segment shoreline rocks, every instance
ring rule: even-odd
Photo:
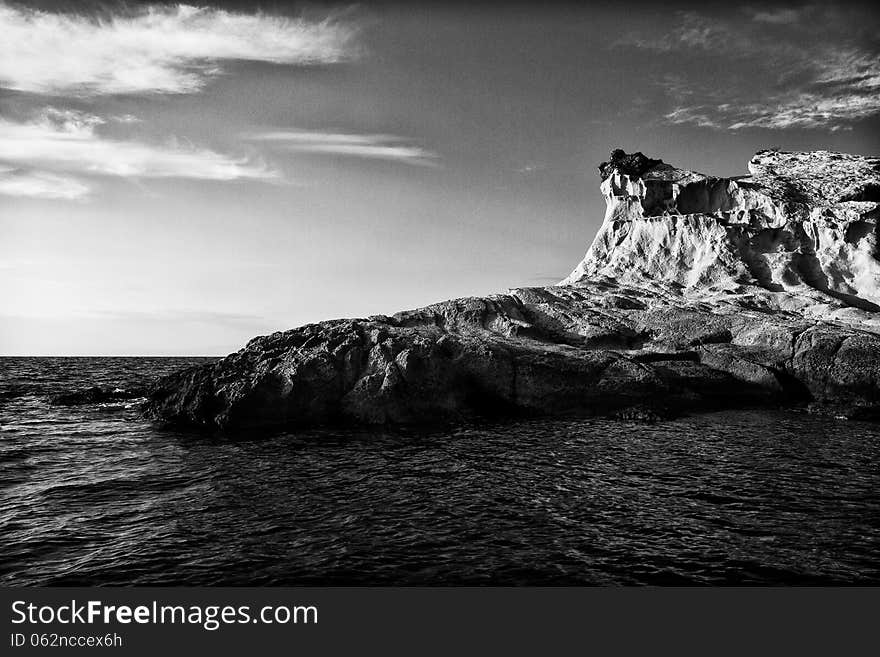
[[[456,299],[393,315],[323,322],[252,339],[243,349],[217,362],[187,369],[158,381],[144,407],[148,416],[166,424],[227,429],[346,422],[378,424],[445,421],[485,415],[604,415],[648,421],[686,412],[767,405],[804,406],[857,417],[880,417],[880,264],[877,260],[880,160],[824,152],[790,153],[763,150],[750,162],[751,176],[726,179],[685,171],[639,154],[616,153],[599,169],[608,206],[604,223],[583,262],[558,286],[512,289],[506,294]]]

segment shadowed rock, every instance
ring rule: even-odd
[[[657,160],[649,158],[640,152],[628,154],[623,150],[618,148],[611,151],[609,162],[603,162],[597,167],[602,180],[606,179],[615,171],[631,176],[638,177],[657,166],[663,164],[662,160]]]
[[[746,406],[808,404],[824,412],[865,418],[880,416],[880,264],[876,259],[878,204],[870,195],[880,180],[876,159],[824,152],[802,153],[760,151],[750,163],[751,177],[719,178],[679,169],[640,154],[617,152],[599,168],[608,208],[604,222],[584,261],[558,286],[514,289],[503,295],[452,300],[394,315],[322,322],[258,338],[221,361],[178,372],[157,382],[145,407],[149,416],[166,423],[219,428],[278,427],[330,422],[403,423],[454,420],[478,415],[601,414],[637,421],[653,421],[682,412]]]

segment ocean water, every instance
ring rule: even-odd
[[[196,359],[104,358],[0,358],[0,585],[353,584],[880,584],[880,425],[824,419],[796,413],[757,411],[715,413],[648,425],[594,419],[496,422],[423,430],[323,430],[229,437],[157,429],[139,416],[135,400],[60,406],[47,401],[52,394],[100,385],[131,390]]]

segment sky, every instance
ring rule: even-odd
[[[369,4],[215,3],[192,5],[100,2],[0,3],[0,355],[219,355],[238,350],[250,337],[325,319],[386,314],[455,297],[503,292],[510,287],[554,284],[578,264],[601,223],[604,208],[595,167],[613,148],[634,149],[683,167],[718,175],[742,175],[753,152],[766,147],[880,154],[880,11],[861,4],[671,3],[373,3]]]

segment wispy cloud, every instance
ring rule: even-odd
[[[523,176],[527,176],[546,171],[549,166],[545,163],[539,162],[530,162],[515,169],[514,172]]]
[[[712,107],[704,105],[698,105],[694,106],[689,106],[679,107],[663,116],[670,124],[692,124],[701,127],[721,128],[725,127],[715,119],[711,118]]]
[[[630,34],[617,44],[653,51],[661,56],[680,58],[683,52],[698,57],[701,64],[700,70],[687,73],[687,66],[677,66],[679,72],[674,79],[664,78],[662,82],[675,105],[665,116],[666,122],[722,129],[766,128],[773,129],[801,128],[838,130],[848,128],[855,122],[880,114],[880,43],[876,38],[877,18],[819,5],[803,5],[795,8],[764,10],[745,8],[738,14],[708,16],[693,12],[680,12],[675,29],[659,35]]]
[[[356,134],[304,131],[276,131],[246,135],[248,139],[266,143],[274,147],[293,152],[313,153],[385,160],[423,166],[437,166],[438,154],[413,144],[408,139],[392,135],[374,134]]]
[[[210,310],[157,309],[152,311],[136,310],[82,310],[81,314],[87,316],[124,320],[172,322],[186,322],[233,326],[253,326],[261,328],[265,328],[272,325],[271,320],[260,315]]]
[[[752,20],[759,22],[774,24],[791,24],[799,22],[805,13],[802,9],[794,8],[759,9],[746,8],[746,12],[751,14]]]
[[[113,94],[190,93],[199,91],[212,77],[221,74],[224,61],[243,60],[299,65],[334,63],[354,56],[357,25],[330,18],[318,22],[259,13],[244,13],[184,5],[160,5],[134,10],[115,8],[96,14],[47,12],[0,2],[0,88],[61,97],[92,97]],[[273,179],[279,175],[261,162],[169,141],[161,145],[131,140],[110,139],[100,133],[103,123],[135,124],[140,118],[127,114],[105,118],[81,112],[48,108],[28,122],[0,116],[0,194],[51,199],[82,199],[91,193],[91,176],[151,178],[175,177],[206,180]],[[403,144],[387,144],[386,158],[418,157]],[[371,146],[380,157],[380,144],[348,144],[354,155],[359,147],[366,157]]]
[[[11,196],[17,196],[35,198],[72,200],[85,198],[91,189],[83,182],[74,178],[46,172],[16,169],[0,166],[0,194]]]
[[[163,178],[172,177],[224,181],[242,179],[270,180],[277,177],[277,173],[261,163],[229,156],[215,151],[172,143],[157,145],[128,140],[116,140],[101,136],[96,129],[105,121],[97,116],[74,111],[47,108],[30,122],[15,122],[0,117],[0,193],[53,198],[80,198],[88,193],[87,183],[60,174],[96,175],[139,178]]]
[[[302,65],[337,62],[352,56],[355,27],[337,20],[310,21],[260,13],[248,14],[184,5],[151,7],[131,13],[110,13],[99,17],[69,13],[49,13],[0,3],[0,87],[44,94],[88,96],[104,94],[189,93],[201,89],[208,79],[222,72],[220,64],[225,60],[243,60]]]

